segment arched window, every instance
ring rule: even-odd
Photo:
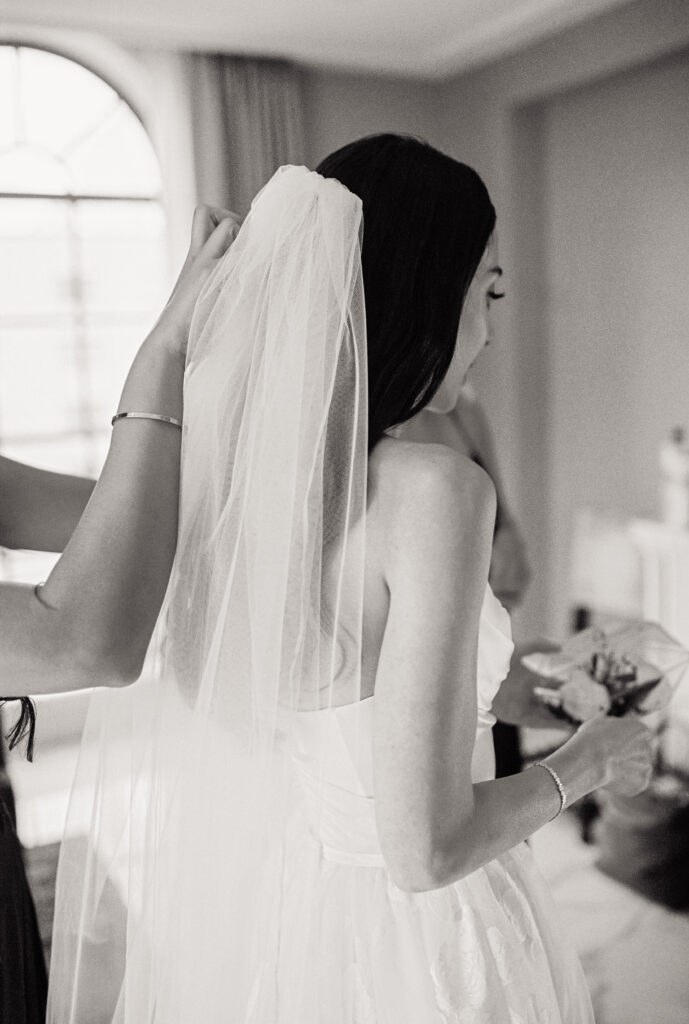
[[[164,302],[167,284],[167,263],[159,165],[149,137],[129,103],[97,74],[64,56],[27,46],[0,45],[0,451],[9,457],[54,470],[96,476],[102,467],[110,432],[110,419],[132,358]],[[51,557],[21,552],[3,552],[0,570],[4,578],[30,580],[44,578],[52,563]]]

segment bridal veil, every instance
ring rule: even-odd
[[[285,854],[303,798],[296,783],[291,750],[293,716],[359,700],[367,459],[366,331],[360,255],[361,202],[340,184],[298,167],[281,168],[256,199],[236,241],[217,267],[198,300],[191,331],[186,375],[178,549],[156,639],[154,669],[132,687],[93,693],[59,868],[51,977],[49,1024],[208,1024],[276,1021],[280,985],[289,983],[294,1007],[310,984],[310,963],[290,955],[290,979],[279,976],[280,946],[291,941],[279,928]],[[319,813],[317,788],[309,794],[311,815]],[[301,925],[308,930],[311,910],[305,900]],[[303,893],[308,893],[309,860],[304,859]]]

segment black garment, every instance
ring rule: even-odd
[[[2,713],[0,710],[0,803],[4,803],[9,814],[11,821],[16,830],[16,810],[14,796],[10,780],[6,770],[6,764],[5,745],[3,739],[3,720]]]
[[[35,909],[25,872],[21,847],[5,804],[0,800],[0,1023],[5,1024],[45,1024],[47,994],[47,975]]]
[[[496,778],[501,778],[519,773],[522,769],[522,760],[519,737],[519,730],[517,726],[497,721],[493,727],[493,738],[496,762]]]

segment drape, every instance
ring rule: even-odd
[[[304,163],[304,130],[299,69],[283,61],[194,53],[187,55],[186,62],[191,109],[197,196],[198,202],[230,208],[243,215],[247,212],[253,197],[280,165]]]

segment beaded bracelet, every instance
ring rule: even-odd
[[[550,774],[557,788],[560,798],[560,808],[552,820],[558,817],[564,811],[567,801],[567,795],[563,784],[557,772],[548,764],[539,761],[534,763],[533,767],[542,767]]]

